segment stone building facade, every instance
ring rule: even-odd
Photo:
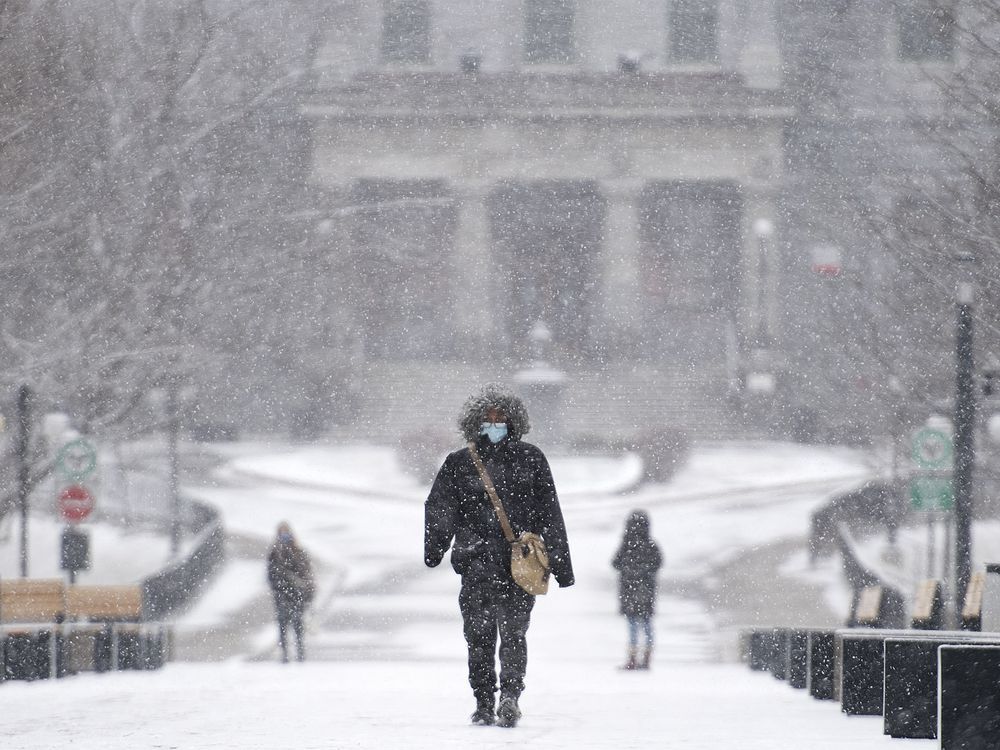
[[[345,298],[357,313],[359,349],[370,373],[385,363],[422,362],[430,390],[450,363],[510,371],[533,357],[528,334],[541,320],[551,333],[551,362],[590,386],[581,403],[615,384],[630,391],[618,395],[697,432],[699,423],[723,424],[726,396],[746,396],[748,385],[773,398],[774,374],[792,360],[801,368],[815,345],[800,329],[811,298],[805,290],[823,247],[857,249],[857,228],[834,218],[849,213],[837,192],[844,166],[808,158],[817,152],[852,159],[851,127],[876,140],[896,136],[865,113],[880,106],[868,83],[885,79],[908,90],[920,84],[910,63],[951,54],[941,15],[900,16],[862,0],[838,0],[831,11],[773,0],[370,0],[345,5],[316,60],[317,85],[305,110],[314,132],[312,180],[325,194],[329,251],[351,254],[356,277]],[[692,392],[677,385],[682,378],[701,384],[702,403],[716,403],[717,413],[649,399],[650,390]],[[841,35],[828,51],[821,31],[826,16]],[[646,375],[622,387],[624,373],[642,366]],[[872,163],[855,164],[852,179],[864,181]],[[865,54],[852,57],[851,41],[861,38]]]

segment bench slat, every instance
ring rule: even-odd
[[[37,623],[58,621],[65,618],[72,619],[135,621],[141,619],[142,609],[142,588],[137,585],[79,585],[67,586],[62,579],[17,579],[0,581],[0,623]]]
[[[66,616],[72,618],[79,618],[121,620],[139,620],[142,610],[142,594],[140,586],[126,585],[92,585],[88,586],[67,586],[66,601]]]
[[[64,612],[65,604],[65,587],[62,579],[15,579],[0,581],[0,622],[42,622],[54,620]]]

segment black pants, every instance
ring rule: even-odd
[[[296,642],[296,656],[298,661],[305,661],[303,612],[290,611],[279,608],[277,612],[277,619],[279,635],[279,643],[283,661],[288,661],[288,631],[290,626],[294,633]]]
[[[509,578],[499,579],[476,580],[463,576],[459,602],[464,624],[464,633],[468,648],[469,681],[477,700],[491,699],[497,687],[495,659],[499,634],[500,686],[501,694],[517,697],[523,692],[527,658],[526,634],[535,597],[527,593]]]

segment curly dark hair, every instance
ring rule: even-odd
[[[464,439],[468,441],[476,441],[487,412],[493,407],[507,416],[508,432],[511,439],[519,440],[530,430],[530,425],[527,410],[521,398],[509,390],[498,384],[489,384],[467,399],[463,406],[457,425]]]

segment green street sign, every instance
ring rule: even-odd
[[[954,493],[952,479],[948,477],[924,476],[926,477],[913,477],[910,482],[910,488],[911,508],[916,511],[948,511],[954,508]]]
[[[57,454],[56,459],[57,468],[64,477],[74,481],[79,481],[88,477],[94,472],[97,464],[97,453],[94,445],[84,438],[78,438],[64,445]]]
[[[912,450],[911,454],[914,461],[918,466],[924,469],[944,469],[950,467],[953,453],[951,437],[944,432],[931,428],[922,428],[915,433],[912,440]]]

